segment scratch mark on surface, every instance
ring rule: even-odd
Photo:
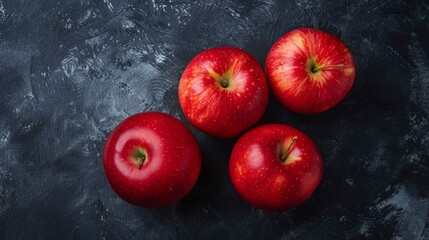
[[[2,1],[0,1],[0,21],[4,21],[6,17],[6,11],[3,5]]]
[[[114,8],[111,2],[109,1],[111,0],[103,0],[103,1],[107,6],[112,13],[114,12]]]

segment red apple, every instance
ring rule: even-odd
[[[323,31],[307,28],[301,28],[292,31],[282,36],[272,47],[266,59],[266,71],[269,84],[277,99],[287,108],[295,112],[305,114],[313,114],[322,112],[331,108],[338,104],[347,94],[350,90],[353,84],[355,76],[355,65],[351,52],[343,42],[336,37]]]
[[[267,211],[284,211],[296,207],[310,197],[320,182],[323,170],[322,158],[318,149],[311,139],[301,132],[287,125],[279,124],[267,124],[255,128],[244,134],[234,146],[230,159],[229,169],[232,182],[239,195],[253,207]]]
[[[190,131],[177,119],[169,115],[158,112],[147,112],[130,116],[119,124],[110,134],[104,147],[104,166],[108,181],[115,192],[124,200],[135,205],[145,207],[164,207],[176,202],[186,195],[196,183],[201,167],[201,155],[198,144]]]
[[[230,138],[238,135],[256,123],[262,116],[267,106],[268,100],[268,87],[264,73],[260,65],[250,54],[243,50],[237,48],[227,47],[208,49],[200,53],[190,62],[184,71],[180,80],[178,91],[180,104],[187,119],[197,128],[202,131],[211,135],[223,138]]]

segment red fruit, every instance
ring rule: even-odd
[[[268,101],[268,87],[264,73],[258,62],[247,52],[238,48],[226,47],[215,48],[204,51],[197,55],[187,66],[181,77],[178,90],[180,104],[187,119],[197,128],[202,131],[211,135],[223,138],[230,138],[238,135],[256,123],[262,116],[265,111]]]
[[[350,90],[353,84],[355,76],[355,65],[351,52],[343,42],[336,37],[326,32],[314,29],[305,28],[301,28],[292,31],[282,36],[272,47],[266,60],[266,71],[268,80],[272,90],[279,101],[287,108],[297,113],[310,114],[320,113],[333,107],[339,103],[347,94]]]
[[[188,193],[197,181],[201,166],[201,155],[198,144],[189,130],[177,119],[167,114],[156,112],[147,112],[130,116],[119,124],[111,133],[106,142],[103,156],[106,175],[111,186],[116,193],[127,202],[141,207],[164,207],[176,202]]]
[[[323,170],[322,158],[315,144],[303,133],[287,125],[279,124],[267,124],[253,129],[243,135],[234,146],[230,159],[229,169],[232,182],[239,195],[252,206],[267,211],[284,211],[297,206],[305,201],[313,193],[320,182]]]

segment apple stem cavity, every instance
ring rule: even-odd
[[[143,164],[146,159],[146,153],[144,149],[137,147],[133,152],[132,157],[136,162],[137,160],[137,168],[140,170]]]
[[[311,68],[311,70],[314,74],[315,73],[319,71],[324,69],[335,68],[343,68],[344,66],[344,64],[338,64],[336,65],[319,66],[316,66]]]
[[[284,153],[282,154],[281,159],[282,163],[286,163],[287,160],[292,149],[294,144],[298,137],[296,136],[295,135],[292,139],[292,140]]]

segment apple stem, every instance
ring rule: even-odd
[[[344,64],[339,64],[335,65],[331,65],[323,66],[314,67],[312,70],[312,72],[316,72],[320,70],[331,68],[343,68],[344,66]]]
[[[282,159],[280,160],[284,163],[287,159],[289,154],[292,149],[293,146],[298,137],[296,136],[294,136],[286,151],[283,155]]]
[[[227,79],[223,79],[221,83],[222,87],[227,88],[228,86],[228,80]]]
[[[137,158],[137,165],[138,169],[141,169],[142,166],[146,158],[147,157],[141,157]]]
[[[140,170],[143,164],[146,159],[146,153],[144,149],[137,147],[133,150],[132,157],[136,162],[137,160],[137,168]]]

